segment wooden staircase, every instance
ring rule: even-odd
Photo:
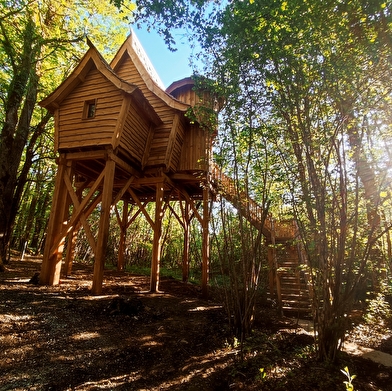
[[[302,259],[300,245],[291,240],[281,241],[275,243],[276,251],[276,258],[277,266],[276,277],[280,282],[281,308],[284,314],[299,317],[306,317],[311,315],[311,301],[307,274],[304,268],[306,264]]]
[[[306,317],[311,315],[311,301],[309,287],[307,283],[307,275],[304,267],[306,263],[301,251],[300,245],[296,243],[298,232],[294,221],[277,222],[256,202],[245,192],[238,192],[234,180],[225,174],[214,164],[211,171],[211,183],[217,192],[232,204],[256,229],[261,230],[266,239],[268,247],[268,260],[270,268],[270,281],[269,298],[274,301],[281,312],[289,316]]]

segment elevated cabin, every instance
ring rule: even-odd
[[[278,224],[247,194],[237,192],[233,181],[212,164],[210,155],[213,140],[216,134],[216,113],[224,103],[204,90],[196,92],[194,79],[188,78],[177,81],[165,90],[136,37],[133,32],[123,44],[109,65],[92,44],[87,52],[70,76],[51,94],[40,103],[55,115],[55,147],[58,153],[58,170],[40,277],[41,284],[55,285],[59,283],[65,239],[68,239],[64,273],[68,275],[71,270],[77,232],[82,226],[94,255],[93,294],[100,294],[102,290],[103,276],[111,213],[115,211],[120,229],[118,268],[124,267],[126,231],[141,212],[152,227],[151,292],[159,289],[159,270],[161,251],[162,218],[167,208],[171,209],[183,228],[184,234],[183,265],[183,280],[187,281],[189,265],[190,221],[196,217],[202,229],[202,292],[206,297],[209,271],[209,202],[216,192],[227,198],[252,224],[264,234],[269,245],[268,255],[271,293],[275,291],[279,302],[283,303],[278,260],[276,244],[283,244],[288,248],[285,267],[295,270],[301,256],[293,255],[291,249],[297,231],[292,224]],[[100,211],[98,235],[93,235],[87,218],[98,206]],[[180,216],[171,206],[171,201],[180,202]],[[155,202],[155,211],[150,215],[146,207],[149,202]],[[299,291],[301,287],[298,276],[295,282],[294,290]],[[129,208],[134,204],[139,208]]]
[[[90,42],[89,49],[72,73],[56,90],[40,103],[55,115],[55,147],[59,154],[59,167],[51,217],[41,273],[41,282],[45,284],[58,284],[64,240],[67,235],[71,243],[81,225],[85,229],[95,256],[93,293],[100,293],[108,230],[110,210],[122,199],[126,209],[123,213],[123,221],[119,221],[126,229],[133,216],[128,216],[128,204],[137,204],[154,229],[151,290],[158,290],[161,223],[162,216],[168,202],[173,200],[185,203],[182,219],[189,220],[191,214],[196,214],[207,233],[208,217],[207,212],[199,213],[195,200],[204,201],[204,210],[211,195],[207,185],[200,185],[208,180],[210,150],[215,130],[197,121],[190,111],[203,101],[194,90],[194,81],[190,78],[174,83],[166,92],[136,37],[132,32],[123,44],[109,65]],[[86,219],[99,203],[101,210],[101,219],[98,237],[92,235]],[[156,216],[149,216],[145,208],[146,202],[156,202]],[[208,268],[208,244],[205,245],[205,274]],[[67,257],[68,269],[72,263],[72,255],[68,249]],[[182,221],[182,226],[188,226],[190,221]]]

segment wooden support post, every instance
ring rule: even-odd
[[[64,268],[65,273],[63,273],[67,276],[71,275],[72,271],[72,268],[75,254],[77,235],[81,224],[79,223],[80,224],[75,224],[75,227],[68,233],[66,254]],[[76,195],[80,204],[82,198],[82,194],[84,187],[79,187],[76,192]]]
[[[126,241],[126,237],[128,222],[128,203],[125,199],[123,202],[123,210],[122,217],[120,225],[120,237],[119,244],[118,257],[117,270],[120,271],[124,270],[125,262]]]
[[[71,275],[72,271],[73,262],[75,253],[77,235],[78,231],[78,228],[76,228],[71,230],[68,235],[66,257],[64,267],[65,275],[67,276]]]
[[[102,287],[105,258],[109,233],[110,217],[110,211],[112,202],[115,167],[115,162],[109,158],[106,162],[102,196],[101,211],[99,225],[99,229],[96,248],[94,267],[94,273],[92,287],[92,294],[98,295],[102,293]]]
[[[189,203],[185,201],[185,207],[183,213],[184,214],[183,218],[184,240],[183,254],[182,273],[182,282],[188,282],[189,278],[189,263],[190,241],[190,232],[191,212],[191,208]]]
[[[64,224],[68,217],[69,200],[67,188],[64,182],[65,175],[72,176],[71,162],[67,162],[64,156],[59,159],[59,165],[56,180],[51,212],[47,231],[47,235],[40,275],[40,283],[47,285],[55,285],[59,284],[60,277],[62,256],[64,245],[65,235],[57,241],[57,238],[60,234]],[[54,252],[50,250],[56,245]]]
[[[208,291],[209,269],[209,189],[206,185],[203,190],[203,208],[202,231],[202,294],[203,298],[208,298]]]
[[[161,252],[162,240],[161,234],[162,232],[163,205],[163,183],[158,183],[156,186],[156,191],[155,220],[153,226],[154,232],[152,254],[151,274],[150,291],[153,292],[157,292],[159,289],[159,273]]]

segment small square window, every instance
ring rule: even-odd
[[[96,113],[96,100],[90,100],[85,102],[83,117],[83,118],[88,119],[94,118]]]

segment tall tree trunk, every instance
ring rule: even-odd
[[[7,256],[10,237],[20,199],[22,193],[23,185],[18,179],[18,171],[24,149],[27,143],[32,115],[37,98],[38,76],[36,72],[37,60],[40,47],[35,44],[34,23],[30,19],[26,25],[23,35],[24,40],[21,54],[17,55],[11,43],[7,41],[6,49],[14,68],[13,77],[10,84],[4,107],[5,111],[5,121],[0,136],[0,271],[4,269],[4,265],[7,261]],[[15,193],[19,187],[19,194]]]

